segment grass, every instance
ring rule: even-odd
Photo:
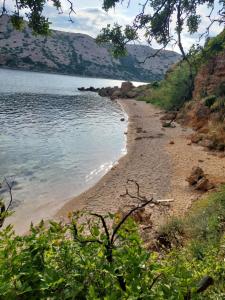
[[[187,242],[197,241],[200,244],[205,244],[212,243],[216,244],[220,242],[221,236],[225,230],[225,184],[219,188],[218,191],[206,196],[194,203],[191,209],[187,215],[183,219],[179,218],[173,218],[166,224],[161,227],[160,232],[166,234],[171,238],[175,235],[184,237]]]
[[[225,186],[221,186],[218,191],[210,194],[195,202],[188,214],[183,219],[179,218],[173,218],[168,223],[161,227],[160,234],[166,236],[170,243],[173,246],[169,253],[170,261],[174,261],[174,264],[178,273],[183,271],[180,270],[181,266],[186,268],[186,272],[191,272],[193,281],[195,277],[197,283],[198,274],[204,274],[213,278],[214,282],[213,286],[202,296],[196,296],[196,299],[224,299],[225,295],[225,288],[224,284],[225,280],[225,206]],[[166,259],[168,260],[168,255],[166,255]]]

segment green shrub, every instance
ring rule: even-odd
[[[161,107],[168,110],[172,109],[172,110],[180,108],[185,102],[191,99],[192,93],[192,80],[190,76],[189,66],[184,62],[175,66],[173,70],[169,72],[164,80],[160,82],[158,87],[152,89],[149,98],[144,99],[152,103]]]
[[[203,49],[198,53],[196,58],[199,62],[200,64],[205,63],[210,59],[225,49],[225,31],[224,29],[221,33],[216,36],[212,38],[208,38]]]
[[[137,227],[132,219],[127,219],[115,236],[115,243],[112,248],[108,247],[109,237],[112,238],[111,231],[115,229],[120,220],[120,216],[109,214],[105,220],[113,225],[108,233],[102,228],[102,222],[101,218],[87,220],[82,225],[79,221],[79,214],[73,217],[70,224],[64,225],[51,221],[47,229],[42,221],[37,227],[31,226],[30,233],[25,236],[16,236],[11,225],[0,232],[0,299],[39,299],[110,299],[170,299],[183,300],[191,293],[192,299],[224,299],[223,284],[225,277],[224,252],[225,243],[224,239],[207,245],[203,248],[203,256],[199,246],[186,247],[173,250],[164,256],[146,250],[138,233]],[[206,275],[211,275],[214,281],[214,285],[210,287],[202,294],[197,293],[198,282]],[[177,219],[171,227],[177,233],[183,232],[180,223]],[[218,196],[216,199],[223,202],[222,197]],[[109,260],[109,250],[113,256]],[[210,230],[218,228],[213,225]]]
[[[199,47],[193,48],[188,56],[190,62],[192,66],[192,76],[190,76],[190,70],[189,66],[187,62],[183,61],[177,64],[166,73],[165,79],[160,82],[154,87],[154,82],[150,91],[144,96],[139,97],[139,100],[145,101],[161,107],[168,110],[174,110],[178,109],[183,106],[184,103],[192,99],[192,94],[194,87],[193,82],[198,70],[202,65],[206,63],[213,57],[218,54],[225,49],[225,29],[220,34],[213,38],[208,39],[206,44],[205,44],[204,48]],[[219,86],[215,92],[216,96],[224,98],[225,92],[225,82]],[[207,106],[213,106],[213,96],[205,101]],[[205,91],[202,91],[202,97],[206,97]]]

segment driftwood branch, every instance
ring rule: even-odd
[[[145,203],[148,201],[146,197],[145,196],[141,196],[140,193],[140,187],[138,183],[137,182],[137,181],[130,179],[129,180],[128,178],[127,183],[131,183],[131,182],[135,184],[137,189],[137,195],[132,195],[129,191],[127,187],[126,186],[126,191],[125,193],[120,195],[120,197],[122,197],[129,196],[130,198],[138,200]],[[152,201],[154,200],[152,199],[151,199]]]

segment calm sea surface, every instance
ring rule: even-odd
[[[76,89],[82,86],[87,87],[92,86],[99,87],[120,85],[121,81],[46,74],[6,70],[0,69],[0,179],[6,177],[16,182],[13,192],[14,196],[15,220],[19,210],[26,208],[28,221],[37,210],[45,206],[47,202],[51,204],[49,207],[59,208],[69,198],[80,193],[92,185],[111,168],[114,163],[125,153],[126,145],[124,133],[128,124],[119,120],[125,116],[119,105],[106,98],[101,98],[97,94],[88,92],[82,93]]]

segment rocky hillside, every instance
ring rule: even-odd
[[[164,51],[157,57],[147,60],[145,64],[141,63],[148,56],[154,53],[155,50],[147,46],[135,45],[128,45],[128,56],[117,60],[111,57],[108,47],[101,47],[96,44],[94,39],[87,35],[76,33],[70,33],[57,31],[53,31],[51,35],[47,37],[33,36],[31,30],[26,26],[23,31],[17,31],[13,29],[8,16],[4,16],[0,18],[0,66],[19,69],[70,74],[99,77],[141,81],[152,81],[161,79],[169,67],[179,59],[179,54],[171,51]]]
[[[192,142],[205,146],[210,149],[213,149],[225,151],[225,99],[225,50],[222,50],[221,52],[210,59],[200,68],[195,78],[195,82],[193,94],[193,100],[186,104],[181,112],[181,115],[184,123],[193,127],[196,131],[192,138]]]
[[[222,92],[223,86],[225,86],[225,50],[224,50],[219,54],[214,56],[204,65],[202,67],[199,71],[195,79],[195,88],[193,93],[193,97],[196,101],[210,95],[214,95],[219,93]]]
[[[194,79],[194,83],[191,81],[189,65],[184,61],[180,64],[174,65],[167,73],[164,80],[133,89],[139,99],[159,106],[169,111],[168,118],[173,121],[174,118],[185,126],[189,126],[193,128],[194,132],[191,137],[191,142],[204,146],[211,150],[222,151],[222,156],[225,157],[225,30],[215,37],[208,39],[203,49],[191,57],[191,61],[195,67]],[[171,125],[169,122],[167,125]]]

